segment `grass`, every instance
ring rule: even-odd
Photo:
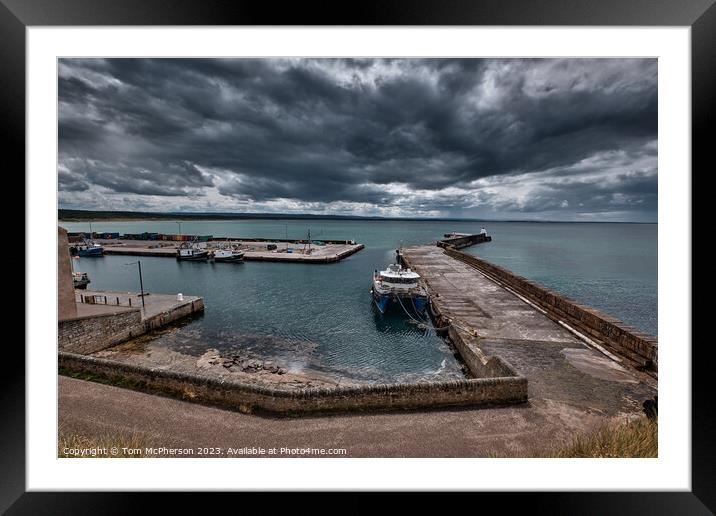
[[[528,457],[567,458],[654,458],[658,457],[658,422],[644,417],[637,420],[625,423],[607,423],[590,434],[576,436],[569,445],[529,451],[515,456]]]
[[[146,456],[143,451],[149,444],[143,436],[137,435],[109,434],[89,437],[77,434],[67,434],[60,431],[58,442],[58,458],[138,458]],[[131,453],[130,449],[140,449],[141,453]],[[86,452],[80,456],[81,450]]]
[[[605,425],[589,436],[577,436],[569,446],[557,451],[554,457],[606,458],[623,457],[634,458],[658,458],[658,422],[644,418],[624,424],[617,424]]]

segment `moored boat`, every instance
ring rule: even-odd
[[[72,275],[74,288],[79,289],[85,289],[90,282],[87,272],[73,272]]]
[[[223,247],[212,251],[211,256],[214,261],[219,262],[238,263],[243,262],[244,253],[234,246],[233,248]]]
[[[375,303],[380,312],[384,313],[391,308],[397,308],[406,311],[413,310],[418,313],[424,312],[427,306],[428,299],[427,292],[421,281],[420,275],[408,268],[404,268],[398,264],[390,264],[386,270],[380,271],[374,271],[373,279],[372,294]]]
[[[200,248],[193,245],[194,244],[186,243],[180,246],[177,250],[176,259],[182,261],[204,261],[208,260],[210,256],[209,252],[205,249]]]
[[[74,250],[74,254],[75,254],[81,257],[100,257],[104,255],[104,248],[99,244],[97,244],[91,241],[86,241],[81,244],[74,246],[70,251]]]

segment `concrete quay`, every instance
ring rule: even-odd
[[[58,351],[86,354],[97,352],[164,326],[182,318],[204,311],[203,298],[195,296],[183,296],[183,300],[178,300],[176,295],[145,293],[143,306],[141,296],[136,293],[105,291],[93,291],[75,290],[76,316],[58,320]]]
[[[244,253],[244,261],[270,261],[290,263],[302,263],[323,264],[337,262],[363,249],[363,244],[334,242],[323,245],[311,245],[309,254],[303,250],[307,246],[301,242],[294,242],[278,240],[242,240],[236,239],[218,240],[206,241],[207,249],[213,249],[224,243],[239,244]],[[114,240],[95,240],[104,246],[105,254],[141,256],[175,257],[179,242],[112,239]],[[268,248],[275,245],[275,249]],[[286,252],[289,248],[293,252]]]
[[[592,340],[549,317],[545,310],[500,284],[470,265],[450,255],[451,250],[435,246],[416,246],[402,249],[402,261],[421,275],[427,286],[437,326],[448,326],[451,339],[470,369],[488,368],[498,358],[528,380],[529,401],[532,410],[542,410],[546,403],[564,413],[587,415],[595,412],[607,417],[641,412],[641,402],[656,395],[656,379],[632,367],[624,358],[589,344]]]

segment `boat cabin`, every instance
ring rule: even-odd
[[[375,270],[376,279],[384,284],[393,285],[400,287],[405,287],[410,288],[418,286],[418,280],[420,279],[420,275],[412,271],[408,268],[403,268],[397,264],[392,264],[385,270],[379,272]]]

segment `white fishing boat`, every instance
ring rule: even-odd
[[[180,245],[180,246],[177,250],[176,259],[182,261],[205,261],[209,259],[210,255],[208,251],[204,248],[201,248],[189,242]]]
[[[375,304],[381,313],[385,313],[389,308],[394,307],[405,310],[413,310],[420,313],[426,310],[428,298],[427,292],[421,281],[420,275],[408,268],[404,268],[398,264],[392,264],[382,271],[374,271],[372,293]]]
[[[217,262],[221,262],[238,263],[242,262],[244,257],[244,251],[239,250],[238,246],[224,246],[212,251],[212,259]]]

